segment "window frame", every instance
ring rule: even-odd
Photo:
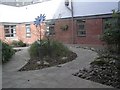
[[[4,25],[4,30],[6,39],[7,38],[12,37],[16,37],[16,25]],[[7,31],[9,32],[6,32]]]
[[[78,26],[77,31],[77,36],[80,37],[85,37],[86,35],[86,34],[85,22],[87,21],[84,20],[77,20],[77,28]],[[82,29],[80,29],[80,25],[81,27],[83,24],[84,28]]]
[[[25,25],[26,29],[26,38],[31,38],[31,29],[30,24],[27,24]],[[29,31],[28,32],[28,30],[29,30]]]
[[[49,35],[51,36],[55,35],[55,25],[49,25]],[[51,30],[51,28],[52,28],[52,29]]]

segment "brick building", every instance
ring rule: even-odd
[[[8,14],[8,12],[3,12],[1,8],[0,8],[0,12],[2,12],[2,14],[0,18],[0,39],[4,41],[9,43],[13,41],[14,40],[22,40],[23,42],[31,44],[39,38],[38,32],[33,22],[37,15],[38,15],[41,13],[45,14],[46,16],[46,20],[49,21],[49,25],[47,22],[47,24],[43,23],[42,26],[41,30],[42,32],[42,37],[44,37],[45,33],[45,31],[49,29],[49,33],[51,38],[55,39],[64,43],[72,44],[70,43],[79,44],[85,44],[98,45],[102,45],[103,43],[100,39],[100,37],[104,30],[104,20],[105,20],[112,17],[112,11],[113,9],[117,10],[119,9],[119,5],[118,1],[114,2],[72,2],[71,4],[71,0],[67,0],[70,2],[67,2],[68,6],[64,1],[60,0],[59,1],[51,0],[50,0],[45,2],[31,5],[20,7],[14,7],[3,5],[1,3],[0,7],[4,7],[6,11],[7,10],[11,9],[11,13]]]

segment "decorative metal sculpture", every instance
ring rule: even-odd
[[[42,46],[41,39],[41,25],[43,22],[44,20],[45,22],[45,16],[46,18],[45,14],[42,15],[41,13],[39,17],[38,15],[37,18],[35,18],[34,24],[38,30],[40,35],[39,39],[40,37],[40,41],[38,41],[39,47],[39,56],[41,60],[41,61],[42,66],[44,63],[42,59],[43,59],[42,51],[43,51],[41,47]],[[40,28],[37,28],[38,27]]]
[[[46,18],[45,14],[42,15],[41,13],[39,17],[38,15],[36,19],[35,17],[34,25],[36,25],[36,27],[41,25],[40,24],[44,21],[45,21],[45,16]]]
[[[40,30],[38,30],[40,34],[40,42],[41,40],[41,22],[42,24],[44,20],[45,22],[45,16],[46,18],[45,14],[42,15],[41,13],[39,17],[38,15],[36,19],[35,17],[34,26],[35,24],[37,29],[38,25]]]

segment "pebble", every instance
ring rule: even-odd
[[[67,57],[63,57],[60,59],[64,60],[68,58]]]

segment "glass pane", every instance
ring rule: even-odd
[[[77,35],[80,36],[85,36],[86,34],[86,32],[84,31],[81,31],[77,32]]]
[[[11,38],[12,37],[15,35],[11,34]]]
[[[9,27],[10,26],[6,25],[5,24],[4,29],[9,29]]]
[[[13,33],[13,29],[11,29],[11,33]]]
[[[82,30],[84,29],[84,25],[79,25],[79,29],[83,29]]]
[[[85,35],[87,33],[84,31],[80,31],[81,36],[82,35]]]
[[[5,37],[10,37],[10,34],[6,34]]]
[[[16,35],[14,32],[13,36],[15,37]]]
[[[10,29],[5,29],[5,33],[10,33],[9,30]]]
[[[30,28],[26,28],[26,32],[29,33],[30,33]]]
[[[15,29],[14,31],[13,29],[13,33],[16,33]]]

